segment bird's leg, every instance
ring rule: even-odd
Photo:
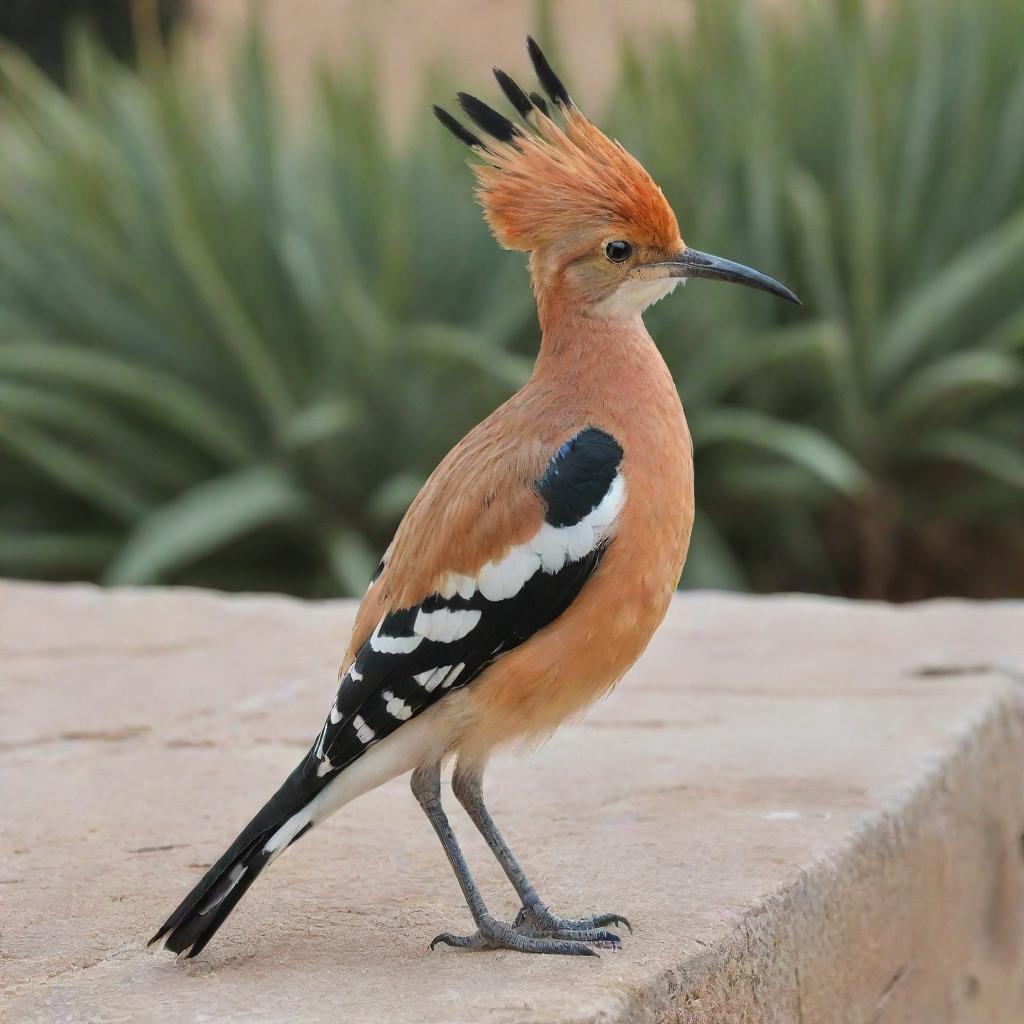
[[[477,932],[470,936],[457,936],[446,932],[435,937],[430,944],[432,949],[439,943],[471,949],[491,949],[504,948],[529,953],[551,953],[571,955],[595,955],[593,950],[584,942],[533,934],[526,934],[494,918],[490,915],[463,856],[441,803],[440,794],[440,762],[413,772],[411,782],[412,791],[429,819],[451,864],[477,928]]]
[[[618,946],[619,935],[601,929],[608,925],[622,925],[633,931],[626,917],[613,913],[598,914],[578,920],[560,918],[553,914],[541,899],[512,852],[484,804],[481,771],[478,767],[463,768],[460,764],[452,778],[453,792],[486,841],[520,898],[523,907],[512,926],[522,934],[592,942],[599,945]]]

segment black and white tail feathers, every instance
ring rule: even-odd
[[[287,847],[311,828],[309,805],[323,786],[322,782],[311,780],[305,760],[289,776],[284,783],[171,915],[149,942],[150,946],[162,942],[163,947],[188,958],[195,957],[212,938],[261,871]]]

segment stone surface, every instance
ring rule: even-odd
[[[807,598],[680,597],[642,663],[582,723],[563,729],[541,752],[499,758],[488,777],[493,810],[542,892],[559,912],[619,909],[635,922],[622,951],[587,960],[427,950],[436,931],[470,926],[457,886],[403,779],[354,802],[273,866],[200,959],[182,965],[144,952],[144,941],[300,757],[326,714],[353,605],[183,591],[103,592],[89,587],[1,584],[0,609],[0,1017],[3,1021],[376,1022],[802,1022],[993,1022],[1024,1020],[1024,606],[944,602],[898,609]],[[512,915],[515,898],[466,819],[453,811],[454,823],[494,910]]]

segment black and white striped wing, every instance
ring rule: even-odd
[[[590,427],[564,442],[535,486],[547,509],[540,530],[528,541],[511,549],[499,560],[486,563],[474,577],[451,573],[438,590],[414,607],[393,611],[384,617],[342,677],[336,701],[311,754],[321,779],[344,768],[371,746],[455,688],[467,685],[495,660],[556,619],[570,605],[599,564],[625,500],[626,483],[620,471],[623,450],[611,435]]]

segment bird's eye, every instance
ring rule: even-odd
[[[632,246],[626,241],[619,240],[608,242],[605,246],[605,254],[610,261],[617,263],[621,263],[628,259],[632,253]]]

